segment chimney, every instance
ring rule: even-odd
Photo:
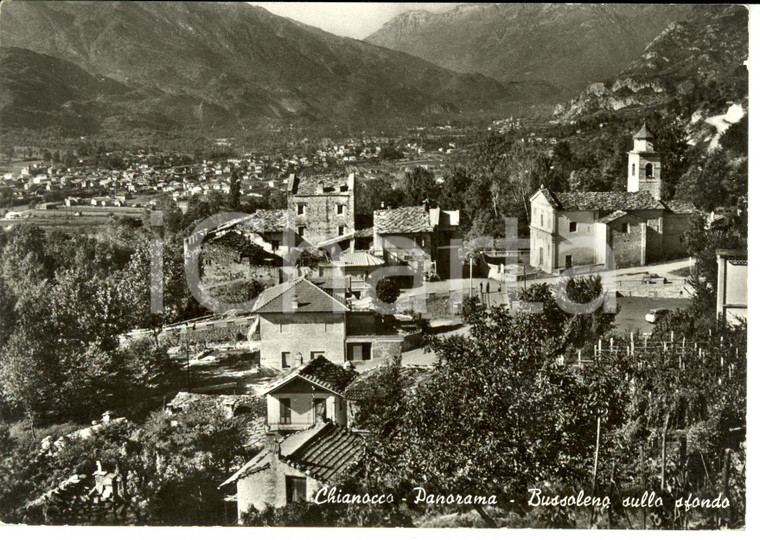
[[[323,194],[325,193],[325,189],[324,182],[321,178],[318,182],[318,193]]]
[[[429,212],[430,208],[429,200],[427,199],[426,198],[423,202],[423,206],[426,213]]]
[[[383,209],[385,208],[385,204],[384,201],[381,201],[381,202],[380,206],[382,210]]]
[[[266,438],[265,447],[269,452],[278,456],[280,455],[280,443],[278,440],[276,432],[270,432],[272,431],[266,433]]]
[[[294,295],[291,300],[291,307],[293,311],[297,311],[299,306],[298,301],[298,297]]]

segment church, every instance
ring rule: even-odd
[[[639,266],[687,256],[681,239],[696,209],[691,203],[674,200],[662,201],[661,158],[654,145],[655,138],[645,124],[633,137],[633,149],[629,152],[627,192],[553,192],[543,186],[531,197],[530,252],[530,265],[546,273],[557,274],[569,268],[599,270]]]

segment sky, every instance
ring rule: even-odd
[[[359,39],[363,39],[378,29],[386,22],[395,16],[406,11],[417,9],[422,9],[435,12],[444,11],[452,8],[457,4],[449,3],[385,3],[363,2],[250,2],[251,4],[260,6],[277,15],[284,16],[338,35]]]

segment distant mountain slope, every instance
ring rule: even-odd
[[[741,6],[700,6],[699,11],[689,20],[672,24],[646,48],[643,54],[610,80],[592,84],[576,98],[556,108],[555,115],[567,121],[597,112],[663,106],[674,100],[685,102],[706,102],[711,113],[724,112],[726,100],[742,100],[747,92],[747,70],[744,63],[748,56],[748,10]]]
[[[360,124],[390,118],[415,117],[437,111],[480,109],[511,97],[510,90],[486,76],[457,74],[425,61],[356,40],[341,38],[243,3],[75,2],[3,2],[0,6],[0,31],[3,47],[26,49],[70,64],[57,63],[51,77],[77,72],[77,80],[107,78],[124,87],[124,93],[113,92],[98,101],[103,110],[93,111],[92,118],[109,119],[112,123],[135,122],[135,114],[146,114],[145,121],[184,126],[247,128],[269,123],[320,122]],[[51,79],[35,86],[34,99],[25,101],[23,107],[14,105],[22,100],[13,84],[2,85],[3,120],[23,125],[27,114],[41,121],[47,115],[60,115],[57,93],[63,83],[62,94],[76,100],[77,96],[69,95],[72,81]],[[28,75],[21,52],[4,53],[2,71],[13,80],[21,81]],[[92,100],[92,92],[83,92],[79,104]],[[45,70],[37,70],[35,77],[41,80]],[[40,60],[29,55],[33,66]]]
[[[577,92],[591,82],[604,79],[613,75],[642,53],[647,44],[672,22],[684,18],[693,7],[683,5],[607,4],[570,5],[562,4],[473,4],[460,6],[450,11],[435,14],[422,11],[411,11],[394,18],[365,40],[370,43],[409,53],[455,71],[485,74],[503,82],[541,80],[563,90]]]

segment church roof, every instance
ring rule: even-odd
[[[642,127],[634,136],[635,139],[650,139],[655,137],[647,127],[645,123]]]
[[[642,221],[637,217],[632,215],[625,211],[621,210],[617,210],[597,220],[598,223],[608,224],[613,222],[623,217],[628,216],[632,217],[638,221]]]
[[[634,210],[661,210],[665,208],[663,204],[647,192],[559,192],[551,194],[558,203],[561,210],[572,211],[603,210],[608,210],[612,211],[619,210],[629,211]]]

